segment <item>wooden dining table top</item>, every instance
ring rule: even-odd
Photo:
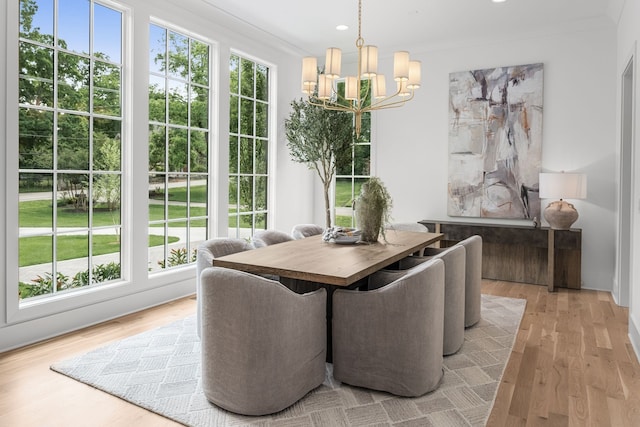
[[[386,241],[381,238],[375,243],[336,244],[323,241],[321,235],[286,242],[224,256],[213,260],[213,266],[235,269],[257,274],[266,274],[338,286],[348,286],[393,263],[434,243],[443,238],[443,233],[419,232],[392,230],[386,230]]]

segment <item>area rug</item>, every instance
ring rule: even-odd
[[[482,319],[477,325],[466,330],[464,344],[459,352],[444,359],[445,371],[442,383],[438,389],[418,398],[401,398],[385,393],[349,386],[334,380],[332,376],[332,364],[327,364],[326,382],[291,407],[270,416],[254,417],[240,416],[216,407],[207,401],[201,389],[200,376],[200,342],[196,334],[195,317],[191,316],[163,327],[121,340],[79,356],[53,364],[51,369],[178,422],[190,426],[382,426],[391,425],[414,426],[483,426],[490,413],[500,380],[509,357],[526,304],[525,300],[482,295]]]

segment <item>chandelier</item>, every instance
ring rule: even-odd
[[[344,78],[344,89],[338,87],[337,81],[340,77],[342,52],[340,48],[331,47],[326,50],[326,58],[324,71],[318,74],[317,57],[304,57],[302,65],[302,92],[308,95],[308,103],[330,110],[352,112],[355,117],[355,124],[356,136],[360,136],[362,114],[371,111],[397,107],[403,105],[413,98],[415,89],[420,88],[421,72],[421,61],[410,60],[408,51],[398,51],[394,53],[394,80],[396,84],[396,92],[387,97],[385,76],[378,73],[378,50],[376,46],[370,45],[365,45],[361,33],[362,9],[362,0],[358,0],[358,37],[355,42],[357,49],[357,68],[355,76],[351,75]]]

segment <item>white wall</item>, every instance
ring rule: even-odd
[[[638,77],[640,70],[640,62],[637,57],[639,52],[635,51],[635,61],[633,65],[635,73],[635,105],[634,124],[635,132],[633,144],[634,154],[633,167],[634,181],[632,185],[632,194],[621,196],[631,198],[633,208],[632,221],[632,230],[621,230],[621,232],[632,232],[632,251],[631,255],[632,267],[630,288],[629,321],[629,334],[636,353],[640,355],[640,263],[637,262],[640,251],[640,174],[637,169],[640,164],[640,140],[638,124],[638,110],[640,99],[640,87]],[[640,0],[626,0],[618,27],[617,40],[617,67],[616,90],[620,93],[621,81],[621,76],[640,38]],[[620,109],[618,105],[617,130],[617,141],[619,141],[621,133],[620,124]],[[620,284],[621,287],[628,284]]]
[[[574,203],[581,216],[574,226],[583,230],[582,280],[584,288],[611,290],[614,273],[616,149],[615,128],[615,30],[612,25],[610,29],[525,39],[512,39],[412,54],[423,63],[423,83],[414,100],[399,109],[378,112],[375,118],[376,173],[388,187],[394,202],[393,216],[395,221],[415,221],[423,219],[521,224],[532,224],[528,221],[447,217],[448,137],[448,79],[451,72],[542,62],[544,66],[544,96],[542,169],[552,171],[580,171],[588,174],[588,199]],[[391,65],[383,64],[384,68],[391,69]]]
[[[14,162],[5,166],[8,151],[16,152],[17,128],[16,90],[17,28],[17,2],[4,2],[0,3],[0,159],[0,296],[0,352],[181,297],[195,292],[195,267],[191,266],[164,274],[149,277],[145,268],[138,267],[147,265],[146,249],[147,171],[135,165],[146,164],[146,144],[132,144],[131,152],[124,155],[135,160],[131,170],[132,190],[129,196],[135,222],[128,225],[133,231],[130,248],[123,254],[133,267],[128,282],[60,298],[53,303],[17,310],[11,303],[15,286],[7,287],[7,278],[18,276],[11,271],[17,264],[16,247],[17,227],[4,228],[7,221],[17,224],[16,167]],[[219,199],[216,208],[217,220],[210,237],[227,234],[228,116],[228,59],[232,49],[272,64],[277,78],[275,82],[277,110],[273,125],[279,127],[288,113],[290,100],[299,96],[299,53],[265,34],[213,9],[200,0],[184,0],[180,2],[164,0],[120,0],[120,4],[130,8],[137,49],[130,65],[134,106],[131,132],[133,141],[146,140],[148,57],[146,49],[150,16],[217,43],[220,86],[218,95],[220,102],[211,107],[217,128],[211,135],[215,160],[213,184]],[[310,215],[310,191],[299,191],[299,185],[311,189],[311,176],[304,167],[290,167],[283,148],[284,141],[281,136],[273,153],[279,161],[274,173],[282,186],[275,191],[278,220],[272,223],[277,227],[282,224],[289,227],[300,220],[301,215]]]

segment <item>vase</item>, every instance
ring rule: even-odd
[[[364,198],[360,198],[356,203],[356,223],[357,227],[361,232],[361,241],[368,242],[377,242],[378,240],[382,222],[382,211],[377,209]]]

